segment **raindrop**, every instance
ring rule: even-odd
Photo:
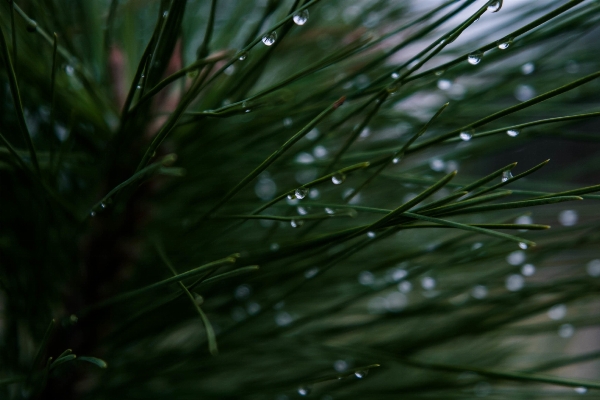
[[[558,218],[559,221],[561,225],[566,226],[572,226],[576,224],[578,220],[578,213],[574,210],[564,210],[559,213]]]
[[[75,71],[74,67],[70,65],[66,65],[65,67],[65,71],[67,75],[72,76],[73,76]]]
[[[487,11],[489,11],[493,13],[498,12],[501,8],[503,3],[502,0],[498,0],[493,2],[487,7]]]
[[[317,145],[313,150],[313,155],[317,158],[322,158],[326,157],[328,153],[327,149],[323,146],[321,145]]]
[[[375,279],[374,275],[369,271],[362,271],[358,276],[358,280],[360,284],[365,285],[370,285],[374,283]]]
[[[398,284],[398,290],[402,293],[408,293],[412,290],[412,286],[411,282],[407,281],[403,281]]]
[[[301,206],[298,206],[297,209],[298,214],[301,215],[307,215],[308,213],[307,209]]]
[[[238,59],[239,61],[243,61],[247,59],[248,53],[245,51],[244,51],[239,54]]]
[[[475,242],[477,243],[473,243],[473,245],[471,247],[472,250],[476,250],[482,247],[483,245],[483,243],[479,242]]]
[[[101,208],[103,208],[103,209],[107,207],[106,203],[102,202],[100,204]]]
[[[310,153],[304,152],[300,152],[296,157],[296,162],[300,163],[301,164],[309,164],[314,162],[314,158]]]
[[[508,181],[508,180],[513,178],[511,171],[503,171],[502,174],[501,181],[504,182]]]
[[[430,168],[434,171],[439,172],[443,171],[445,168],[445,163],[443,160],[439,159],[435,158],[437,159],[430,160],[429,164]]]
[[[426,290],[430,290],[434,289],[436,285],[436,280],[432,277],[428,276],[421,278],[421,286]]]
[[[575,331],[574,325],[566,323],[568,324],[563,324],[559,327],[558,331],[558,335],[563,338],[567,338],[572,337]]]
[[[325,207],[324,210],[327,214],[332,215],[336,212],[332,209],[328,207]]]
[[[517,274],[513,274],[509,276],[508,276],[505,283],[506,288],[510,291],[518,291],[522,289],[524,285],[524,279],[521,275]]]
[[[301,220],[292,219],[290,223],[291,227],[296,228],[297,228],[303,225],[305,221]]]
[[[275,42],[277,39],[277,32],[275,31],[272,32],[264,36],[263,36],[262,40],[263,44],[267,45],[268,46],[272,46]]]
[[[559,320],[563,319],[566,315],[567,313],[567,309],[566,305],[562,304],[558,304],[553,306],[548,310],[547,314],[550,319],[555,320]]]
[[[359,136],[359,137],[364,138],[370,136],[370,129],[367,127],[365,127],[361,132]]]
[[[301,187],[302,188],[297,188],[295,191],[295,197],[299,199],[303,199],[307,196],[309,192],[309,188]]]
[[[317,128],[313,128],[312,130],[307,133],[305,137],[309,140],[312,141],[316,139],[319,135],[319,131]]]
[[[527,75],[528,75],[534,72],[535,70],[535,64],[531,62],[527,62],[529,63],[526,63],[521,66],[521,70],[522,74]]]
[[[367,232],[367,236],[372,239],[373,238],[377,237],[376,236],[376,233],[372,231],[368,231],[370,232]]]
[[[368,370],[361,370],[359,371],[355,371],[355,373],[354,373],[357,378],[361,379],[365,378],[368,374]]]
[[[514,266],[522,264],[525,260],[525,254],[522,250],[518,250],[510,253],[506,258],[506,260],[509,264]]]
[[[275,317],[275,321],[278,326],[286,326],[292,323],[293,319],[292,316],[288,313],[284,311],[280,312],[278,312]]]
[[[522,101],[526,101],[531,99],[535,97],[536,93],[535,89],[529,85],[518,85],[515,90],[514,95],[517,100]]]
[[[247,306],[247,311],[249,315],[256,315],[259,311],[260,313],[261,308],[260,304],[255,302],[249,302]]]
[[[394,165],[395,164],[398,164],[400,161],[400,157],[394,157],[392,161]]]
[[[523,242],[519,242],[519,245],[518,243],[519,248],[523,249],[524,250],[528,248],[528,245],[527,244]]]
[[[437,87],[441,90],[449,90],[452,86],[452,81],[451,81],[447,79],[441,79],[437,81]]]
[[[298,394],[302,396],[306,396],[309,395],[311,390],[310,387],[306,386],[300,386],[298,389]]]
[[[471,292],[471,296],[477,299],[482,299],[486,297],[488,293],[488,290],[486,286],[481,285],[477,285],[472,288]]]
[[[305,24],[307,21],[309,17],[309,13],[307,9],[294,13],[293,18],[293,22],[297,25],[301,26]]]
[[[164,19],[165,18],[168,16],[169,12],[168,11],[164,11],[162,15]]]
[[[393,72],[391,75],[391,78],[394,79],[398,79],[400,76],[397,72]]]
[[[504,50],[508,48],[512,43],[512,39],[508,38],[510,39],[505,39],[497,42],[497,46],[499,49]]]
[[[535,266],[532,264],[527,263],[529,264],[524,264],[521,269],[521,274],[524,276],[531,276],[535,274],[536,270]]]
[[[515,129],[510,129],[506,131],[507,135],[511,137],[515,137],[519,135],[520,131],[521,130]]]
[[[480,63],[482,59],[483,55],[483,52],[479,51],[476,51],[468,55],[467,61],[472,65],[476,65]]]
[[[595,277],[600,277],[600,259],[596,259],[589,261],[586,267],[587,272],[590,276]]]
[[[461,140],[466,141],[470,141],[473,136],[473,135],[472,131],[462,131],[459,136]]]
[[[95,217],[96,216],[96,212],[95,211],[91,211],[90,214],[91,217]]]
[[[251,288],[248,284],[244,284],[237,287],[234,292],[234,295],[237,300],[243,300],[248,299],[251,293]]]
[[[395,268],[397,269],[393,269],[391,273],[391,277],[394,282],[398,282],[405,278],[408,274],[408,273],[405,269],[399,268]]]
[[[345,179],[345,175],[341,173],[337,173],[333,175],[331,179],[333,183],[333,184],[338,185],[343,183]]]
[[[284,118],[283,123],[283,124],[285,127],[289,127],[293,124],[293,120],[291,118],[287,117],[288,118]]]
[[[585,387],[578,387],[574,388],[574,391],[579,394],[583,394],[587,393],[588,389]]]
[[[348,363],[344,360],[336,360],[333,365],[334,369],[338,372],[342,372],[346,371],[348,367]]]

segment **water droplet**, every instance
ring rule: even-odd
[[[262,41],[265,45],[270,46],[274,44],[277,39],[277,33],[278,32],[274,31],[269,34],[265,35],[262,39]]]
[[[452,81],[451,81],[447,79],[441,79],[437,81],[437,87],[441,90],[447,90],[451,89],[452,85]]]
[[[519,250],[511,252],[506,258],[506,261],[511,265],[516,266],[522,264],[525,260],[526,257],[524,252],[520,250]]]
[[[519,248],[520,248],[524,250],[528,248],[528,245],[526,243],[522,242],[521,242],[518,244]]]
[[[162,15],[164,19],[165,18],[168,16],[168,13],[169,15],[168,11],[164,11]]]
[[[308,210],[305,208],[301,206],[298,206],[297,209],[298,214],[301,215],[306,215],[308,214]]]
[[[75,71],[74,67],[70,65],[66,65],[65,67],[65,71],[67,75],[72,76],[74,75]]]
[[[243,61],[247,59],[248,55],[248,52],[244,51],[239,54],[238,59],[239,61]]]
[[[469,54],[467,60],[471,65],[476,65],[480,63],[482,59],[483,55],[483,52],[479,51],[475,51],[475,52]]]
[[[248,299],[251,293],[251,288],[250,286],[246,284],[242,284],[235,289],[234,294],[235,298],[238,300],[243,300]]]
[[[297,188],[295,191],[295,197],[299,199],[303,199],[307,196],[309,192],[309,188],[301,187],[302,188]]]
[[[515,98],[520,101],[526,101],[531,99],[536,96],[536,92],[534,88],[532,86],[528,85],[518,85],[515,89],[514,94]]]
[[[600,259],[594,259],[587,263],[586,270],[588,274],[592,277],[600,277]]]
[[[574,210],[564,210],[559,213],[558,218],[559,221],[561,225],[566,226],[572,226],[576,224],[578,220],[578,213]]]
[[[524,75],[528,75],[534,72],[535,70],[535,64],[531,62],[530,62],[523,64],[521,67],[521,71]]]
[[[307,133],[305,137],[309,140],[312,141],[318,138],[319,134],[319,130],[317,128],[313,128],[312,130]]]
[[[477,299],[482,299],[486,297],[488,293],[488,290],[486,286],[481,285],[477,285],[472,288],[471,292],[471,296]]]
[[[436,70],[434,74],[437,76],[442,76],[440,75],[444,74],[445,70],[438,70],[437,72]]]
[[[367,286],[372,284],[375,282],[375,278],[373,274],[369,271],[362,271],[358,276],[358,280],[360,284]]]
[[[107,203],[101,202],[100,204],[101,208],[105,209],[107,205],[105,204]]]
[[[332,215],[336,212],[333,209],[326,207],[325,206],[324,210],[327,214]]]
[[[142,89],[142,85],[137,85],[137,87],[135,87],[139,90]]]
[[[391,78],[394,79],[398,79],[400,77],[399,73],[395,72],[394,71],[391,75]]]
[[[348,368],[348,363],[344,360],[336,360],[333,365],[335,371],[339,372],[343,372],[347,370]]]
[[[502,174],[501,181],[504,182],[508,181],[509,179],[513,178],[511,171],[503,171]]]
[[[309,395],[311,390],[310,387],[306,386],[300,386],[298,389],[298,394],[301,396],[305,396]]]
[[[367,232],[367,236],[372,239],[373,238],[377,237],[376,236],[376,233],[372,231],[368,231],[370,232]]]
[[[510,129],[506,131],[507,135],[511,137],[515,137],[519,135],[520,131],[521,130],[515,129]]]
[[[435,158],[437,159],[430,160],[429,164],[430,168],[434,171],[439,172],[443,171],[445,168],[445,163],[443,160],[439,159]]]
[[[427,276],[426,276],[421,279],[421,285],[423,289],[428,290],[432,290],[434,289],[436,285],[436,281],[433,277]]]
[[[317,145],[313,150],[313,154],[315,157],[320,159],[326,157],[328,153],[328,151],[324,146],[320,145]]]
[[[502,0],[498,0],[493,2],[487,7],[487,11],[489,11],[493,13],[498,12],[502,7],[503,2]]]
[[[293,120],[291,118],[288,117],[284,118],[283,123],[283,124],[285,127],[289,127],[293,124]]]
[[[301,220],[292,219],[290,223],[291,227],[293,228],[297,228],[303,225],[305,221]]]
[[[587,393],[588,389],[585,387],[578,387],[574,388],[574,391],[579,394],[583,394]]]
[[[292,316],[288,313],[284,311],[280,312],[278,312],[275,317],[275,321],[278,326],[286,326],[292,323],[294,321],[293,320]]]
[[[249,108],[247,109],[245,109],[245,113],[247,113],[251,112],[251,109]]]
[[[395,164],[398,164],[400,161],[400,157],[394,157],[392,161],[394,165]]]
[[[358,371],[355,371],[355,375],[358,379],[362,379],[366,377],[368,374],[368,370],[362,370]]]
[[[96,216],[96,212],[95,211],[91,211],[90,213],[90,217],[95,217]]]
[[[297,162],[301,164],[310,164],[314,162],[314,158],[310,153],[304,152],[300,152],[296,157],[296,162]]]
[[[513,274],[509,276],[508,276],[505,283],[506,288],[510,291],[518,291],[522,289],[524,285],[524,278],[519,274]]]
[[[471,131],[464,131],[459,134],[460,139],[464,141],[470,141],[473,136],[473,132]]]
[[[521,269],[521,274],[524,276],[531,276],[535,274],[536,269],[534,265],[527,263],[529,264],[524,264]]]
[[[386,88],[387,93],[392,94],[396,93],[398,91],[399,87],[398,85],[391,85]],[[377,102],[380,103],[381,101],[381,99],[377,99]]]
[[[249,315],[255,315],[259,313],[261,309],[261,307],[259,303],[255,302],[249,302],[247,306],[247,311]]]
[[[574,325],[566,323],[568,324],[563,324],[559,327],[558,331],[558,335],[563,338],[567,338],[572,337],[575,331]]]
[[[294,13],[293,18],[293,22],[297,25],[301,26],[305,24],[307,21],[309,17],[309,13],[307,9],[304,9],[304,10]]]
[[[333,183],[333,184],[337,185],[342,184],[345,180],[346,176],[342,173],[337,173],[333,175],[331,179]]]
[[[296,193],[291,193],[287,195],[287,198],[288,200],[292,200],[296,199],[295,194]]]
[[[479,242],[475,242],[477,243],[473,243],[473,245],[471,247],[472,250],[476,250],[481,248],[482,246],[483,248],[483,243]]]
[[[548,310],[547,314],[550,319],[555,320],[559,320],[563,319],[566,315],[567,313],[567,309],[566,305],[562,304],[558,304],[553,306]]]
[[[508,38],[497,42],[497,47],[502,50],[504,50],[508,48],[512,43],[512,39]]]
[[[403,281],[398,284],[398,290],[402,293],[408,293],[412,290],[412,286],[411,282],[407,281]]]

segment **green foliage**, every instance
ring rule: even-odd
[[[1,98],[0,129],[0,352],[0,398],[95,399],[285,399],[306,396],[323,399],[386,398],[562,398],[597,395],[600,384],[598,341],[600,272],[598,120],[600,2],[591,0],[497,1],[260,0],[42,1],[0,1]]]

